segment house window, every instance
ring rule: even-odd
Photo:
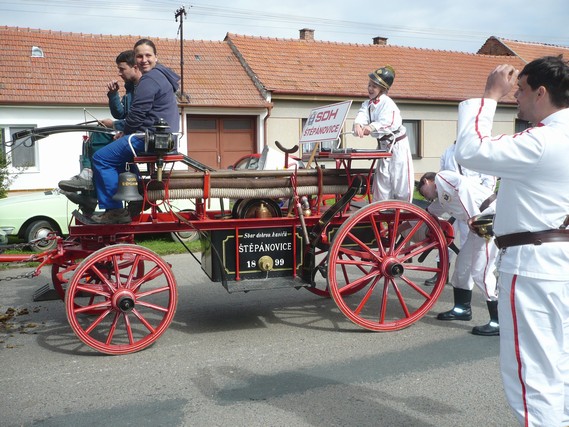
[[[12,135],[13,133],[36,127],[34,125],[26,126],[19,125],[17,126],[0,126],[0,136],[2,140],[2,149],[3,154],[12,168],[25,169],[37,168],[37,144],[33,142],[31,138],[24,138],[16,140],[12,140]]]
[[[421,146],[420,141],[420,120],[403,120],[403,125],[405,126],[408,139],[413,160],[422,158]]]

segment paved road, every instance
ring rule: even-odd
[[[63,302],[57,301],[32,302],[33,292],[48,281],[48,268],[38,278],[0,281],[0,314],[11,308],[30,311],[10,319],[11,332],[0,329],[0,423],[3,427],[20,426],[228,426],[414,426],[503,426],[517,426],[504,397],[498,367],[498,337],[475,337],[469,333],[472,326],[488,321],[485,306],[479,293],[475,294],[473,322],[444,323],[434,319],[434,314],[451,306],[452,290],[448,285],[433,311],[411,327],[399,332],[373,333],[361,330],[340,314],[333,301],[316,296],[305,290],[284,289],[228,294],[220,284],[211,283],[187,254],[165,257],[172,264],[180,290],[178,309],[172,325],[154,345],[138,353],[122,356],[106,356],[97,354],[78,340],[67,323]],[[0,271],[0,278],[17,275],[30,269]]]

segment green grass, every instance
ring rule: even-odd
[[[159,235],[161,234],[153,234],[151,235],[142,235],[135,238],[136,243],[149,249],[161,256],[175,254],[186,253],[187,251],[186,247],[178,241],[174,241],[169,234]],[[186,245],[191,252],[201,252],[201,248],[202,248],[200,240],[197,240],[186,244]]]

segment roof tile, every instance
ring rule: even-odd
[[[226,40],[236,47],[259,80],[274,96],[296,94],[347,97],[367,97],[367,74],[380,67],[389,64],[393,66],[396,72],[395,82],[389,95],[397,99],[443,101],[460,101],[467,98],[481,96],[488,73],[504,61],[504,57],[386,45],[368,45],[259,37],[228,34]],[[513,65],[522,66],[523,62],[517,58],[511,58]],[[504,100],[513,102],[513,96]]]
[[[118,78],[114,59],[121,51],[131,48],[141,36],[122,36],[83,34],[24,28],[0,26],[0,54],[3,59],[0,63],[0,104],[52,104],[107,105],[106,86],[108,81]],[[226,43],[218,41],[196,41],[184,40],[184,92],[190,95],[189,106],[241,107],[245,106],[260,107],[267,104]],[[157,38],[151,38],[157,46],[159,61],[180,74],[180,40]],[[44,53],[44,58],[31,57],[32,46],[40,47]]]

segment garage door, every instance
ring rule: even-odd
[[[188,152],[190,157],[216,169],[225,169],[243,156],[256,152],[255,116],[198,116],[188,115],[187,119],[188,139]]]

